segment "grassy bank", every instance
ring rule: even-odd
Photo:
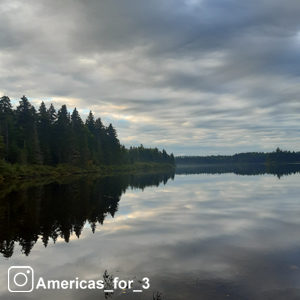
[[[49,177],[54,178],[63,176],[67,176],[85,174],[92,174],[92,173],[104,176],[107,176],[117,174],[134,174],[150,172],[155,172],[168,171],[172,170],[176,167],[170,164],[138,162],[140,163],[121,165],[114,165],[92,166],[82,168],[66,164],[62,164],[57,166],[33,165],[29,165],[9,164],[1,161],[0,166],[0,184],[10,180],[14,180],[31,179],[41,177]]]

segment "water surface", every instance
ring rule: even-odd
[[[280,177],[273,174],[243,175],[220,172],[224,174],[176,174],[165,174],[141,176],[123,176],[100,179],[82,178],[68,182],[18,187],[3,191],[0,203],[0,228],[1,258],[0,299],[106,299],[102,291],[35,291],[29,294],[10,294],[7,290],[7,269],[13,265],[28,265],[33,267],[37,275],[50,279],[71,279],[77,276],[83,279],[100,279],[106,269],[109,274],[126,279],[150,277],[151,289],[138,295],[128,291],[113,294],[112,299],[153,299],[153,294],[161,293],[163,299],[300,299],[300,173]]]

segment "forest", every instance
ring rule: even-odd
[[[261,152],[256,152],[240,153],[232,155],[222,155],[200,156],[179,156],[175,158],[176,164],[186,164],[184,165],[196,164],[200,165],[201,164],[267,164],[290,163],[300,163],[300,152],[283,151],[279,147],[275,151],[267,153]]]
[[[141,162],[174,164],[174,158],[173,154],[169,154],[164,150],[161,151],[156,148],[146,148],[141,145],[137,147],[131,147],[128,149],[120,143],[115,129],[112,124],[105,126],[102,122],[100,117],[96,118],[91,111],[84,122],[76,108],[70,114],[66,105],[62,105],[60,109],[56,110],[52,103],[48,108],[43,101],[37,110],[24,95],[15,110],[8,95],[0,98],[0,161],[12,164],[29,165],[39,165],[56,166],[60,164],[67,164],[80,167],[93,166],[130,164]]]

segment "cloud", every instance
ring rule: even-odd
[[[77,106],[80,110],[92,109],[106,121],[126,119],[126,123],[115,121],[121,141],[128,145],[133,143],[163,147],[178,154],[231,153],[239,151],[272,150],[277,146],[299,150],[300,142],[298,133],[300,103],[299,99],[300,25],[299,18],[300,8],[297,0],[280,1],[274,0],[243,2],[235,0],[163,1],[156,0],[149,2],[136,0],[116,1],[76,0],[56,1],[35,1],[3,0],[0,5],[1,24],[0,29],[0,84],[2,92],[16,99],[24,94],[35,99],[51,99],[59,105],[66,101],[71,108]]]

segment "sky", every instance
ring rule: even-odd
[[[65,103],[71,111],[76,106],[84,119],[90,109],[107,125],[111,122],[116,127],[120,141],[127,146],[132,145],[157,146],[178,155],[230,154],[248,151],[273,151],[277,147],[300,151],[300,5],[299,0],[153,0],[149,1],[141,0],[0,0],[0,95],[8,95],[16,104],[24,94],[37,106],[43,100],[48,105],[52,102],[57,108]]]

